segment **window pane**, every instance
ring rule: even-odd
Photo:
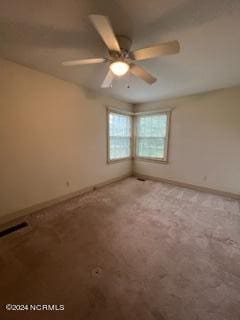
[[[153,115],[139,116],[138,120],[137,137],[137,156],[141,157],[150,158],[156,158],[163,159],[165,152],[165,147],[167,131],[167,114],[156,114],[158,115]]]
[[[114,160],[124,158],[130,157],[131,155],[131,118],[130,116],[122,115],[115,113],[110,112],[109,117],[109,152],[110,160]]]

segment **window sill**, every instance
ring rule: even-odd
[[[168,164],[168,159],[151,158],[139,157],[134,157],[134,160],[139,161],[143,161],[157,163],[164,164]]]
[[[128,157],[126,158],[114,159],[112,160],[108,159],[107,162],[109,164],[119,163],[120,162],[133,160],[133,158],[132,157]]]

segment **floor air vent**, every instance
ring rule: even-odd
[[[0,238],[12,233],[13,233],[20,229],[24,228],[28,226],[28,223],[24,221],[25,222],[22,222],[12,226],[0,231]]]

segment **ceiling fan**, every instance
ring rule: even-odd
[[[157,79],[148,72],[138,65],[132,62],[136,61],[154,58],[160,56],[174,54],[178,53],[180,50],[180,46],[178,41],[172,41],[149,47],[132,51],[130,49],[132,42],[127,36],[117,36],[115,35],[109,19],[105,16],[101,15],[90,15],[89,18],[91,22],[108,48],[109,56],[105,58],[95,58],[66,61],[62,63],[65,66],[71,66],[103,63],[110,62],[110,68],[101,86],[103,88],[107,88],[111,87],[112,82],[115,76],[121,77],[127,73],[128,71],[135,76],[140,78],[149,84],[153,84]]]

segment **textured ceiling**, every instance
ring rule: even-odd
[[[143,102],[201,92],[240,84],[240,0],[110,0],[0,0],[0,56],[16,62],[100,92],[107,95],[131,102]],[[171,40],[179,40],[181,47],[181,54],[145,61],[138,62],[158,78],[157,82],[151,86],[132,76],[128,75],[114,81],[111,89],[101,89],[100,86],[108,68],[107,64],[66,68],[61,66],[61,62],[65,60],[106,56],[106,48],[88,20],[88,15],[92,13],[104,14],[109,17],[117,34],[125,34],[133,39],[133,49]]]

